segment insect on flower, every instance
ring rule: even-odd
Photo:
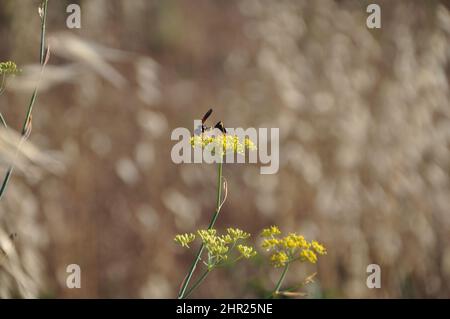
[[[223,134],[226,134],[227,132],[224,126],[222,121],[219,121],[215,126],[214,128],[216,128],[220,130]]]
[[[205,125],[206,121],[210,116],[213,111],[212,109],[209,109],[204,115],[201,120],[201,125],[193,132],[197,135],[204,135],[202,134],[212,130],[213,128],[217,128],[218,129],[224,134],[228,133],[227,132],[224,126],[222,121],[217,122],[217,124],[213,127],[209,127]]]
[[[202,121],[201,126],[201,130],[203,134],[206,130],[210,129],[209,128],[205,126],[205,123],[208,118],[211,114],[213,110],[211,109],[209,109],[202,118],[201,123]]]

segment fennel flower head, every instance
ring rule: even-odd
[[[254,248],[243,243],[250,237],[250,234],[239,229],[235,228],[228,228],[225,234],[219,235],[216,229],[201,229],[197,231],[197,235],[192,233],[182,234],[176,235],[174,239],[177,243],[183,247],[189,248],[189,246],[197,237],[202,242],[208,253],[205,263],[209,270],[221,264],[225,261],[230,259],[231,253],[234,248],[238,254],[238,257],[233,260],[236,261],[243,258],[248,259],[255,256],[256,252]]]
[[[262,231],[261,236],[263,238],[262,247],[271,253],[270,259],[274,267],[283,267],[289,263],[297,260],[305,262],[309,262],[313,264],[317,262],[319,256],[326,255],[327,252],[325,247],[317,241],[308,241],[301,235],[294,233],[290,233],[282,238],[281,232],[277,226],[272,226]]]
[[[8,62],[1,62],[0,65],[0,75],[15,75],[19,73],[20,71],[15,63],[11,61],[6,61]]]
[[[253,141],[250,140],[250,138],[246,137],[242,139],[236,135],[224,134],[213,135],[209,134],[203,134],[199,135],[195,135],[191,137],[190,142],[193,148],[199,147],[203,149],[209,149],[213,155],[217,152],[222,155],[229,153],[244,154],[246,150],[256,150],[257,148]]]

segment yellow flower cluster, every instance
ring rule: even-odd
[[[273,254],[272,255],[270,258],[270,259],[272,263],[275,267],[281,267],[285,266],[289,259],[288,255],[283,251],[281,251]]]
[[[261,237],[270,237],[275,236],[281,234],[281,232],[277,226],[270,226],[269,228],[265,229],[264,228],[261,234]]]
[[[224,236],[217,236],[215,228],[208,230],[199,230],[198,234],[206,248],[208,252],[208,264],[210,265],[219,263],[224,260],[228,258],[227,254],[229,250],[228,246],[231,239]]]
[[[235,228],[228,228],[226,234],[218,235],[216,229],[203,229],[197,231],[198,236],[208,252],[208,257],[204,263],[210,269],[220,264],[228,259],[233,249],[236,248],[240,255],[236,260],[243,258],[249,259],[257,254],[253,247],[240,244],[236,244],[240,241],[247,240],[250,236],[250,234],[239,229]],[[195,240],[196,235],[191,233],[186,234],[180,234],[175,236],[175,241],[183,247],[188,247],[191,242]]]
[[[232,241],[235,242],[240,239],[248,239],[250,236],[250,234],[243,231],[239,229],[228,228],[227,231],[227,235],[231,237]]]
[[[312,250],[308,249],[305,249],[300,252],[300,258],[301,256],[302,260],[306,260],[312,263],[316,263],[317,261],[317,256]]]
[[[209,148],[214,155],[216,151],[221,151],[221,155],[228,153],[244,154],[246,150],[256,150],[256,146],[247,136],[242,143],[238,136],[234,135],[221,134],[217,136],[208,135],[207,133],[203,135],[195,135],[191,137],[190,142],[193,147]]]
[[[248,259],[249,258],[256,256],[257,253],[256,252],[253,248],[253,247],[248,246],[239,244],[237,247],[238,250],[243,257]]]
[[[307,261],[312,263],[316,263],[319,255],[325,255],[326,251],[325,247],[316,241],[309,242],[301,235],[295,233],[291,233],[284,237],[278,237],[282,234],[277,226],[271,226],[271,227],[263,230],[260,236],[264,238],[261,246],[268,251],[273,252],[270,258],[272,264],[276,267],[282,267],[291,262],[296,260]]]
[[[0,75],[13,75],[19,73],[20,71],[15,63],[11,61],[6,61],[8,62],[1,62],[0,65]]]
[[[185,233],[187,234],[179,234],[175,236],[174,240],[178,243],[183,247],[185,247],[189,248],[189,244],[195,240],[195,234],[189,233]]]
[[[326,250],[324,246],[316,241],[313,240],[311,243],[312,247],[319,255],[323,255],[326,254]]]

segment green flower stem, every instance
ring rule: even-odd
[[[48,0],[42,0],[43,6],[42,5],[43,13],[41,26],[40,53],[40,61],[41,67],[44,63],[45,59],[45,52],[46,32],[46,22],[47,16]]]
[[[6,84],[6,74],[3,74],[2,76],[2,80],[0,86],[0,93],[1,95],[4,91],[6,86],[5,82]]]
[[[42,8],[43,10],[43,14],[41,24],[41,31],[40,50],[39,59],[41,67],[43,68],[45,63],[45,54],[46,32],[46,22],[47,16],[48,0],[43,0],[43,4]],[[34,90],[29,104],[24,122],[22,128],[22,135],[26,134],[28,124],[32,113],[33,107],[37,98],[38,86],[36,86]]]
[[[9,167],[6,173],[1,186],[0,189],[0,200],[4,194],[9,181],[10,177],[12,173],[12,167]]]
[[[5,191],[12,172],[12,166],[9,166],[2,183],[0,187],[0,199],[1,199]],[[5,81],[6,77],[3,73],[2,80],[0,87],[0,94],[2,94],[4,92],[5,88]],[[6,128],[8,127],[6,121],[3,116],[1,112],[0,114],[0,121],[2,125]]]
[[[3,74],[0,86],[0,95],[4,92],[6,85],[6,74]],[[5,120],[1,112],[0,115],[0,121],[2,125],[6,128],[7,128],[7,125]]]
[[[279,291],[283,282],[287,272],[289,268],[289,264],[291,263],[287,262],[285,266],[280,278],[274,290],[269,297],[269,298],[273,298]]]
[[[205,247],[203,243],[202,243],[192,264],[180,290],[178,297],[178,299],[182,299],[186,298],[186,291],[197,265],[200,260],[201,255]],[[222,194],[222,179],[223,159],[218,165],[217,193],[216,210],[209,225],[208,229],[211,229],[214,225],[219,215],[220,211],[221,200]],[[190,292],[193,290],[191,288]]]
[[[0,112],[0,121],[2,125],[6,128],[7,128],[7,125],[5,120],[2,114]]]
[[[243,258],[243,256],[240,256],[231,261],[227,262],[221,263],[215,266],[215,268],[220,268],[229,266],[237,262]],[[231,249],[230,250],[231,252]]]
[[[43,14],[41,21],[41,33],[39,57],[40,64],[43,68],[45,61],[46,24],[47,14],[48,0],[43,0],[42,4]],[[27,133],[28,122],[29,123],[32,111],[34,105],[37,97],[38,86],[37,85],[33,92],[26,114],[22,129],[22,137]],[[0,188],[0,200],[5,192],[10,178],[13,170],[13,166],[10,166],[7,171]],[[2,117],[2,124],[6,124],[6,123]]]
[[[184,297],[185,298],[189,297],[192,292],[200,285],[211,271],[212,269],[208,268],[199,278],[185,294]]]

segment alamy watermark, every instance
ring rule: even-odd
[[[381,288],[381,267],[377,264],[369,264],[366,269],[366,273],[370,273],[367,278],[366,283],[367,287],[370,289],[377,288]]]
[[[372,29],[377,28],[375,29],[380,29],[381,27],[381,9],[379,5],[377,4],[371,4],[367,6],[366,13],[370,13],[366,20],[366,24],[367,28]]]
[[[66,20],[66,24],[67,28],[72,29],[77,28],[77,29],[81,28],[81,9],[79,5],[77,4],[69,4],[66,8],[66,13],[70,13],[67,18]]]
[[[71,264],[66,267],[66,272],[69,274],[66,279],[66,284],[67,288],[72,289],[77,288],[81,288],[81,267],[77,264]]]

